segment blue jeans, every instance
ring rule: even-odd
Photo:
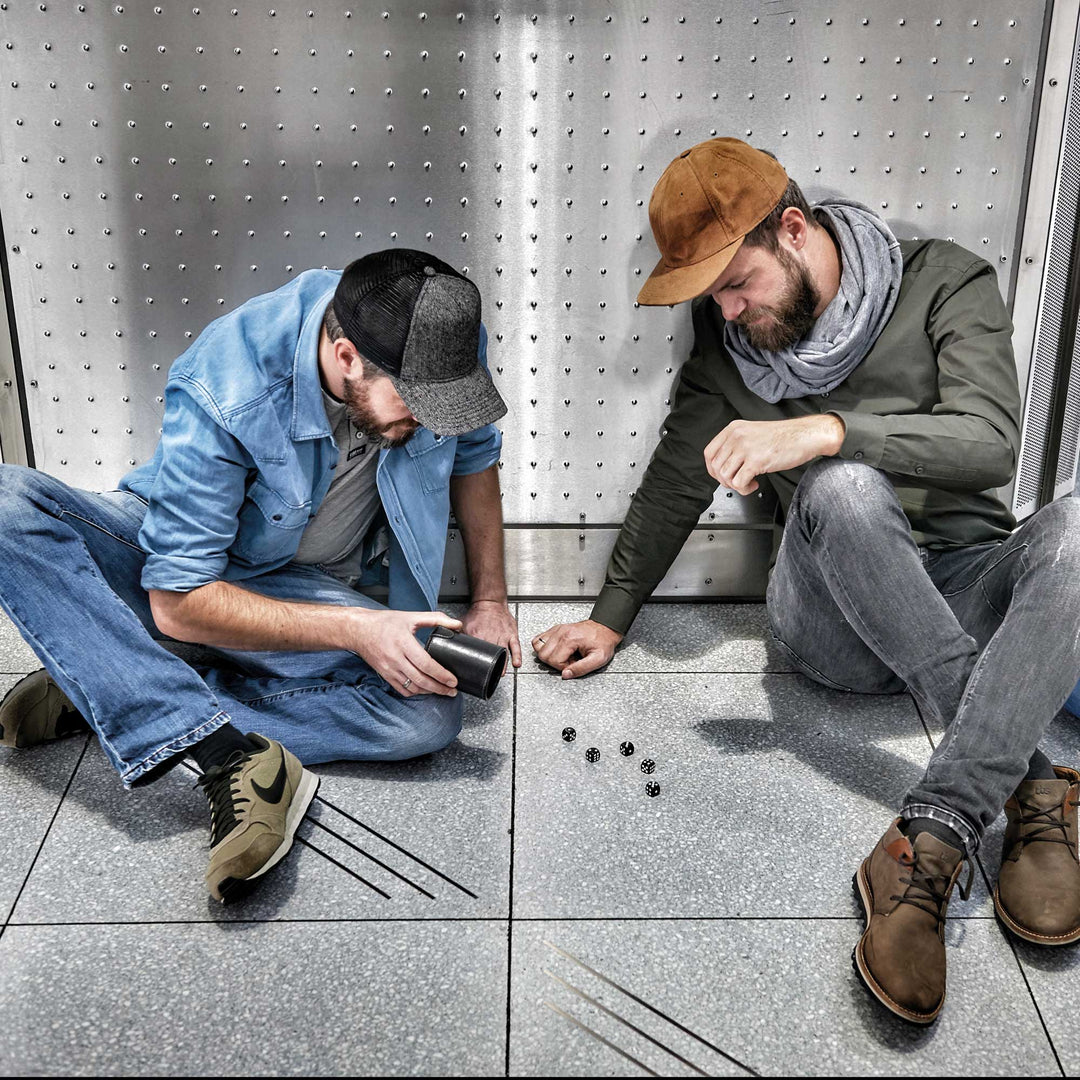
[[[923,718],[945,729],[923,776],[907,793],[901,813],[904,818],[934,817],[952,827],[974,854],[985,831],[1024,776],[1035,749],[1080,677],[1080,500],[1066,499],[1045,506],[1005,539],[940,552],[918,547],[887,474],[864,465],[829,457],[808,469],[796,489],[766,599],[772,633],[799,670],[827,687],[863,693],[911,693]]]
[[[423,695],[403,699],[357,655],[346,651],[299,652],[273,651],[250,652],[204,647],[202,659],[187,663],[165,647],[171,640],[157,630],[139,577],[146,557],[136,542],[147,504],[131,492],[94,493],[73,488],[45,473],[12,465],[0,465],[0,604],[51,675],[96,732],[107,755],[127,786],[153,777],[157,769],[228,721],[281,742],[306,764],[338,760],[402,760],[440,749],[455,740],[461,725],[463,698]],[[382,605],[315,567],[293,564],[244,582],[244,587],[273,598],[376,609]]]

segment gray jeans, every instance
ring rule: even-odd
[[[800,671],[829,688],[865,693],[911,693],[923,718],[946,732],[930,758],[924,777],[907,792],[902,817],[933,817],[955,829],[973,855],[985,831],[1024,775],[1043,735],[1080,677],[1080,500],[1064,499],[1043,507],[1006,539],[945,551],[918,548],[888,475],[864,465],[829,457],[809,468],[796,489],[766,599],[772,634]]]

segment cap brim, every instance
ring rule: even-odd
[[[501,418],[507,411],[507,406],[485,370],[479,365],[460,379],[441,382],[410,382],[389,376],[405,404],[422,425],[438,435],[455,436],[476,430]]]
[[[703,294],[717,279],[732,260],[742,245],[744,237],[740,237],[710,257],[688,266],[672,267],[660,260],[639,292],[637,298],[638,303],[649,306],[673,305],[693,299]]]

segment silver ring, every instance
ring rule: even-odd
[[[403,689],[408,689],[412,682],[411,678],[406,678],[403,684]]]

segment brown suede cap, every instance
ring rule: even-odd
[[[662,257],[638,294],[638,302],[644,305],[669,305],[689,300],[705,292],[735,256],[745,236],[773,210],[788,185],[788,175],[774,158],[736,138],[720,137],[700,143],[673,159],[655,186],[649,204],[650,224]]]

